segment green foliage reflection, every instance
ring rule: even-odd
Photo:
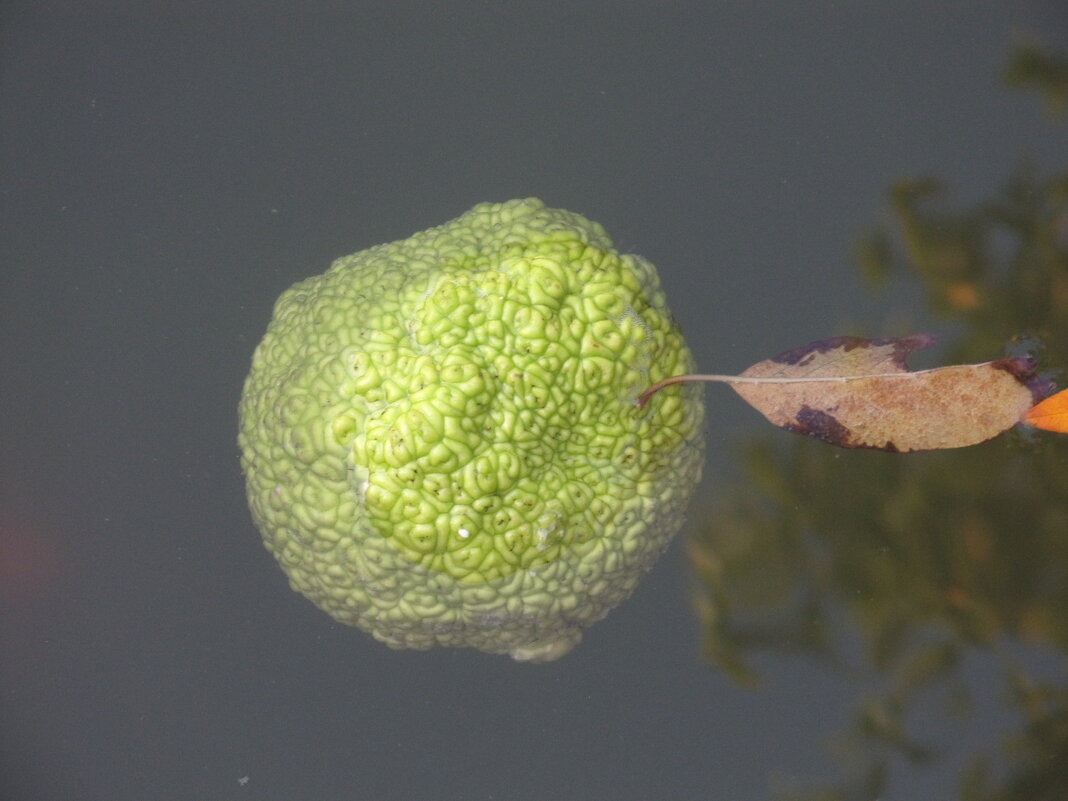
[[[915,763],[938,758],[937,748],[910,735],[910,716],[934,695],[965,716],[975,699],[961,667],[979,652],[996,661],[1020,727],[1009,739],[977,755],[963,771],[959,797],[976,801],[1068,799],[1068,687],[1032,675],[1017,660],[1027,647],[1068,655],[1068,442],[1063,437],[1018,433],[970,449],[909,455],[844,452],[804,438],[763,437],[742,445],[743,481],[706,514],[690,544],[705,657],[740,681],[758,681],[751,657],[767,649],[811,654],[842,663],[855,662],[831,633],[847,627],[863,638],[865,667],[881,676],[882,689],[860,707],[848,739],[861,750],[865,766],[849,784],[798,797],[817,799],[875,798],[884,790],[892,761],[902,757]],[[1045,349],[1037,354],[1042,365],[1068,365],[1068,172],[1043,178],[1022,168],[991,202],[953,208],[934,179],[906,180],[890,188],[893,225],[866,236],[857,248],[859,265],[874,284],[904,277],[921,282],[931,308],[960,333],[948,344],[945,363],[982,361],[1024,331]],[[1051,59],[1039,70],[1034,53],[1019,51],[1010,65],[1009,79],[1064,95],[1064,65]]]

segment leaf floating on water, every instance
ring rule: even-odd
[[[933,342],[930,336],[921,335],[900,339],[869,340],[847,337],[813,343],[759,363],[742,372],[742,378],[808,379],[797,383],[733,384],[734,390],[776,425],[846,447],[870,448],[901,452],[970,446],[991,438],[1014,426],[1036,402],[1032,360],[1019,358],[909,372],[906,362],[908,354]]]
[[[1048,390],[1048,384],[1035,376],[1031,358],[1006,358],[978,364],[951,366],[910,372],[905,361],[909,354],[932,343],[930,335],[916,335],[899,339],[869,339],[842,337],[812,343],[755,364],[738,376],[704,375],[678,376],[651,386],[638,401],[642,405],[662,386],[692,380],[729,382],[738,394],[777,426],[847,448],[870,448],[897,452],[964,447],[993,438],[1021,421]]]
[[[1035,427],[1046,430],[1063,433],[1068,433],[1068,390],[1063,390],[1047,398],[1029,410],[1024,417],[1025,422]]]

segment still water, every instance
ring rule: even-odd
[[[246,506],[236,444],[236,404],[254,347],[282,290],[341,256],[454,217],[477,202],[535,195],[604,223],[620,248],[651,259],[702,371],[731,373],[794,346],[843,333],[890,337],[931,330],[941,342],[918,366],[987,360],[1029,346],[1045,370],[1068,366],[1066,125],[1043,90],[1041,53],[1065,54],[1066,14],[1054,3],[854,7],[826,4],[541,5],[516,11],[473,4],[355,4],[322,11],[295,4],[180,10],[150,6],[9,2],[4,11],[0,97],[3,403],[0,466],[0,795],[20,799],[688,799],[1054,799],[1068,794],[1065,661],[1068,632],[1068,443],[1019,430],[967,450],[905,455],[842,450],[775,430],[723,387],[710,387],[706,472],[682,534],[630,597],[560,660],[536,666],[466,650],[394,651],[328,617],[292,591],[260,541]]]

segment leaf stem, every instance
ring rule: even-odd
[[[878,378],[894,378],[911,379],[923,373],[946,368],[931,368],[912,372],[904,371],[846,376],[779,377],[771,376],[760,377],[716,374],[686,374],[668,377],[653,384],[641,393],[635,402],[639,409],[644,407],[653,394],[670,385],[692,382],[712,382],[732,384],[786,384],[827,382],[832,383],[846,383],[859,380]]]

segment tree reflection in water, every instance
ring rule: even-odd
[[[960,797],[969,801],[1042,801],[1068,798],[1068,680],[1058,682],[1034,674],[1019,656],[1030,647],[1068,659],[1068,437],[1012,431],[979,447],[906,456],[839,450],[809,439],[768,436],[741,445],[742,483],[703,515],[689,546],[705,657],[740,681],[755,681],[750,658],[765,649],[805,652],[848,663],[837,635],[844,623],[864,640],[866,667],[878,673],[882,689],[859,707],[847,739],[862,752],[864,769],[841,786],[792,796],[827,801],[876,798],[888,782],[890,765],[902,757],[915,763],[939,758],[938,745],[913,737],[909,725],[934,693],[962,716],[952,725],[965,726],[967,712],[979,698],[965,676],[965,661],[982,651],[997,664],[1003,683],[999,689],[1019,723],[1011,736],[974,755],[961,769]],[[951,210],[934,180],[903,180],[889,192],[894,224],[865,238],[858,248],[858,262],[873,286],[903,275],[921,282],[930,306],[958,334],[949,344],[943,363],[968,363],[995,357],[1006,347],[1040,346],[1040,365],[1068,367],[1068,172],[1042,179],[1022,169],[992,202]],[[1051,109],[1064,109],[1066,64],[1030,48],[1018,48],[1006,73],[1012,83],[1043,88]],[[1053,376],[1062,387],[1068,374]]]

